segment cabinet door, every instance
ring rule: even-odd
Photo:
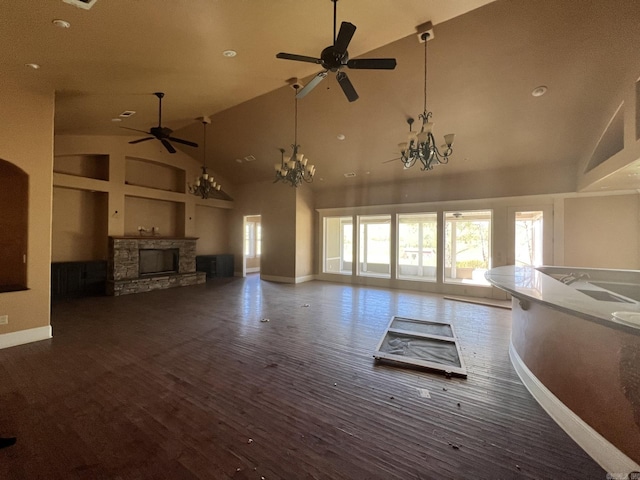
[[[70,263],[65,266],[65,271],[64,275],[65,279],[65,283],[64,294],[68,296],[76,296],[82,294],[84,287],[84,265],[80,263]]]

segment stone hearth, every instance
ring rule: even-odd
[[[140,237],[109,237],[109,250],[107,288],[107,294],[116,296],[161,289],[205,283],[206,279],[206,272],[196,272],[196,238]],[[161,250],[178,249],[179,255],[177,272],[165,273],[150,275],[140,275],[139,254],[140,249],[157,249]]]

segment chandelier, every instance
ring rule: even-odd
[[[295,96],[295,117],[294,144],[291,145],[293,150],[291,156],[285,156],[285,149],[281,148],[281,162],[274,164],[276,175],[274,183],[281,181],[289,184],[294,187],[298,187],[302,182],[311,183],[313,179],[316,170],[314,165],[308,165],[308,158],[305,158],[303,154],[299,152],[300,146],[297,142],[298,99]],[[300,87],[300,83],[294,82],[292,86],[297,91]]]
[[[427,111],[427,43],[429,39],[433,37],[430,30],[420,34],[420,41],[424,43],[424,103],[423,112],[419,114],[419,118],[422,122],[420,132],[412,131],[412,126],[415,120],[412,117],[407,119],[409,130],[408,141],[398,144],[401,152],[400,158],[403,163],[405,169],[412,167],[419,160],[421,164],[421,170],[429,170],[433,169],[434,165],[448,163],[449,158],[453,151],[452,146],[455,135],[452,133],[444,135],[445,144],[438,148],[433,134],[432,112]]]
[[[194,184],[189,184],[189,193],[199,196],[203,199],[213,198],[221,189],[221,185],[216,182],[213,176],[208,175],[206,164],[206,126],[212,122],[207,116],[202,118],[203,130],[203,163],[201,175],[195,179]]]

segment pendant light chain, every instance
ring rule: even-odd
[[[296,95],[295,100],[295,105],[294,110],[295,108],[294,123],[294,145],[298,145],[297,139],[297,135],[298,115],[298,99]]]
[[[425,48],[424,49],[424,55],[425,59],[424,64],[424,110],[423,110],[426,114],[427,110],[427,48],[428,34],[427,32],[426,37],[424,43]]]
[[[203,165],[205,168],[206,170],[206,124],[203,120]]]
[[[285,149],[281,147],[281,162],[274,165],[276,176],[274,183],[280,181],[287,183],[293,187],[297,187],[303,183],[301,182],[312,183],[315,172],[315,165],[308,165],[308,159],[299,151],[300,147],[297,140],[298,116],[298,100],[297,95],[294,98],[294,144],[291,145],[293,150],[291,155],[285,158]],[[294,84],[293,86],[297,92],[298,85]]]
[[[424,99],[423,112],[418,115],[422,124],[420,130],[416,132],[411,129],[414,122],[414,118],[408,118],[407,121],[409,128],[408,141],[397,144],[401,154],[400,159],[403,163],[403,167],[407,169],[418,163],[421,165],[421,170],[431,170],[436,165],[448,163],[449,158],[453,152],[452,147],[455,135],[453,134],[447,134],[444,136],[445,144],[440,148],[436,145],[436,141],[432,132],[433,127],[432,116],[432,112],[427,110],[427,82],[428,70],[427,43],[431,35],[429,31],[426,31],[420,35],[420,41],[424,43]]]

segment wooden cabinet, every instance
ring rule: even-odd
[[[51,264],[51,289],[52,299],[97,295],[104,295],[107,270],[107,261],[87,261],[85,262],[56,262]]]
[[[234,274],[234,257],[230,254],[220,254],[218,255],[206,255],[196,256],[196,270],[206,272],[207,278],[220,277],[232,277]]]

